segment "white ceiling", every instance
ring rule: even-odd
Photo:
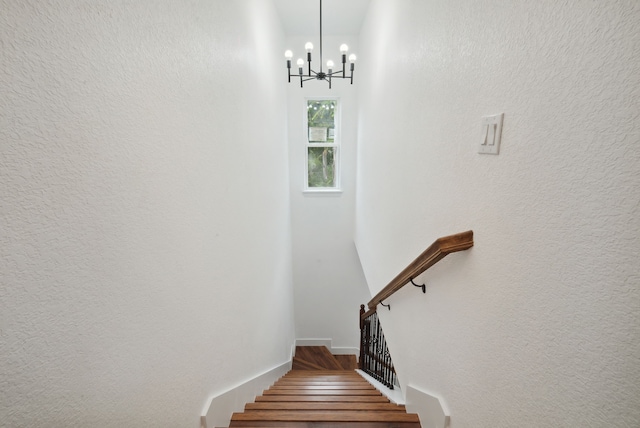
[[[359,34],[370,0],[322,0],[323,35],[355,35]],[[314,35],[319,33],[319,10],[320,0],[273,0],[280,16],[286,35],[290,36],[299,35]]]

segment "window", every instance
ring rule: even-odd
[[[307,132],[306,145],[305,190],[313,191],[332,190],[340,190],[339,157],[339,141],[340,137],[339,126],[339,103],[337,99],[308,99],[306,107],[306,124],[305,128]]]

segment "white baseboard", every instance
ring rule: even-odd
[[[445,428],[449,427],[450,419],[450,413],[443,401],[436,396],[420,390],[408,384],[406,394],[406,407],[408,412],[415,413],[419,415],[420,422],[423,427],[436,428]]]
[[[340,347],[332,347],[330,349],[333,355],[352,355],[359,356],[359,352],[360,352],[358,348]]]
[[[345,347],[332,347],[332,339],[322,338],[308,338],[306,339],[296,339],[296,346],[325,346],[330,350],[332,354],[337,355],[359,355],[359,348]]]
[[[432,428],[448,428],[450,421],[450,413],[441,399],[434,395],[430,394],[410,385],[407,386],[406,399],[403,396],[402,391],[398,388],[392,390],[376,380],[361,370],[355,370],[359,374],[375,387],[393,403],[400,405],[404,404],[408,412],[418,414],[420,420],[421,426]]]
[[[292,360],[286,362],[246,381],[227,391],[215,396],[210,397],[201,415],[201,428],[211,428],[215,427],[228,426],[233,413],[243,411],[245,404],[254,401],[256,396],[260,395],[264,390],[269,388],[275,381],[291,370]]]
[[[399,387],[392,390],[363,371],[358,369],[356,372],[371,384],[390,400],[392,403],[396,404],[401,405],[405,404],[405,400]]]
[[[332,339],[314,338],[308,338],[306,339],[296,339],[295,343],[297,347],[298,346],[325,346],[329,349],[331,349],[331,347]]]

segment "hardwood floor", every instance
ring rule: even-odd
[[[229,427],[265,427],[300,428],[419,428],[420,424],[417,414],[407,414],[404,406],[393,404],[351,368],[345,370],[344,366],[354,364],[350,358],[334,358],[325,347],[297,347],[292,370],[279,380],[252,403],[247,404],[243,413],[233,413]]]
[[[296,349],[296,354],[293,360],[293,370],[342,370],[344,369],[336,357],[330,353],[326,347],[322,346],[298,346]]]

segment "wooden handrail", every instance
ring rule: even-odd
[[[381,302],[388,298],[405,285],[439,261],[451,253],[466,250],[470,248],[474,245],[473,238],[473,232],[472,230],[440,238],[432,244],[400,273],[386,286],[369,301],[368,308],[373,309]]]

